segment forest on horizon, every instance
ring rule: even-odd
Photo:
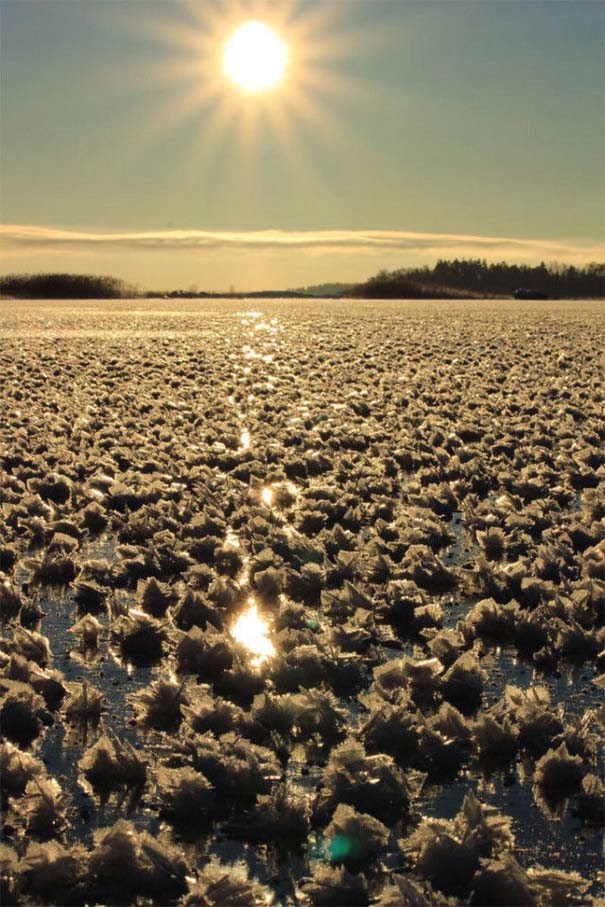
[[[236,297],[306,297],[315,298],[323,296],[365,298],[474,298],[507,297],[522,289],[551,298],[605,298],[605,263],[592,263],[584,267],[562,264],[519,265],[475,259],[439,260],[433,267],[405,268],[392,271],[382,270],[362,283],[320,284],[294,290],[268,290],[233,294],[176,289],[169,292],[142,291],[116,277],[78,274],[17,274],[0,276],[0,296],[45,299],[112,298],[153,297],[157,296],[205,298]]]
[[[547,265],[543,262],[537,266],[510,264],[505,262],[491,263],[478,259],[439,260],[434,267],[410,268],[390,271],[383,270],[369,280],[350,289],[348,294],[360,298],[441,298],[467,296],[486,297],[511,296],[520,289],[542,294],[549,298],[605,297],[605,263],[592,263],[582,268],[558,263]]]

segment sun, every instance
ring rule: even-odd
[[[159,3],[153,16],[140,18],[135,9],[139,4],[120,4],[124,25],[138,41],[142,33],[156,49],[152,59],[146,54],[131,65],[144,97],[153,104],[153,115],[130,149],[134,167],[143,144],[156,152],[169,133],[183,130],[179,145],[181,177],[197,183],[201,172],[210,174],[219,158],[226,182],[250,198],[260,193],[262,175],[269,160],[279,161],[300,184],[324,177],[314,164],[315,150],[319,143],[333,154],[347,155],[358,140],[339,111],[340,103],[375,111],[378,94],[367,75],[360,79],[350,61],[358,61],[372,47],[391,46],[395,36],[383,32],[380,26],[351,26],[347,12],[350,4],[331,2],[307,3],[297,0],[183,0],[178,3]],[[114,74],[121,91],[121,76]]]
[[[249,20],[241,25],[232,35],[225,46],[223,57],[223,68],[226,75],[237,85],[246,92],[261,92],[275,87],[283,80],[288,58],[288,48],[276,32],[261,21]]]

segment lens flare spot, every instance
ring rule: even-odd
[[[359,842],[354,838],[350,836],[342,834],[336,834],[330,841],[328,848],[330,859],[335,862],[339,862],[343,860],[357,858],[361,852],[361,848]]]
[[[257,666],[261,665],[269,657],[275,654],[275,648],[268,635],[269,631],[269,624],[258,612],[257,606],[250,598],[251,606],[239,616],[231,630],[231,634],[235,640],[241,644],[253,654],[252,665]]]

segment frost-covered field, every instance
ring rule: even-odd
[[[48,303],[0,301],[0,549],[2,637],[0,656],[1,784],[3,815],[2,904],[364,905],[551,905],[600,903],[603,747],[602,669],[605,532],[602,303],[452,302],[413,303],[192,301]]]

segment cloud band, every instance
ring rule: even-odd
[[[30,225],[0,225],[0,244],[8,251],[23,252],[116,250],[136,252],[200,252],[209,251],[260,252],[299,251],[320,254],[379,254],[400,252],[406,255],[485,257],[530,260],[555,260],[580,262],[601,261],[605,258],[604,243],[484,236],[465,234],[429,233],[388,230],[301,230],[219,231],[196,229],[179,229],[127,232],[88,232]]]

